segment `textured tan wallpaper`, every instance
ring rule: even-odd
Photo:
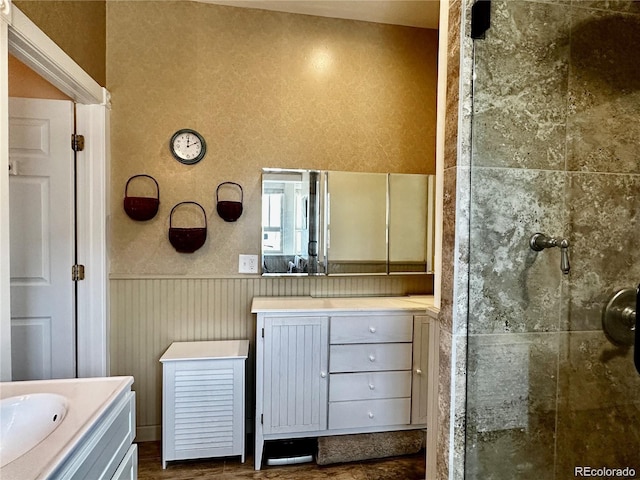
[[[238,253],[260,253],[260,183],[262,167],[286,167],[378,172],[435,173],[435,112],[437,31],[186,2],[152,1],[111,1],[107,3],[107,87],[112,95],[112,167],[111,272],[116,274],[229,275],[237,273]],[[208,213],[209,237],[204,247],[192,254],[177,254],[167,239],[171,206],[183,200],[199,201]],[[140,172],[154,176],[160,184],[161,202],[159,214],[146,223],[129,220],[121,207],[126,179]],[[174,131],[186,127],[198,130],[207,139],[208,153],[198,165],[184,166],[173,159],[167,146]],[[215,188],[222,181],[236,181],[244,186],[245,214],[235,223],[225,223],[215,212]],[[129,195],[150,195],[150,187],[141,182]]]
[[[10,97],[72,100],[57,88],[10,54],[8,57],[8,88]]]
[[[105,48],[106,36],[106,16],[105,0],[14,0],[14,4],[22,11],[59,46],[85,70],[98,83],[104,86],[106,82]]]

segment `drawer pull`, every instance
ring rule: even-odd
[[[375,362],[375,358],[376,359],[374,355],[372,354],[370,355],[368,356],[370,357],[368,357],[371,362]]]
[[[321,378],[326,378],[327,375],[326,372],[322,371],[321,372],[320,374]]]
[[[372,384],[369,384],[369,388],[370,390],[374,390],[375,388],[376,387]]]
[[[374,418],[374,414],[371,412],[369,412],[368,415],[369,418],[372,419]]]
[[[418,375],[422,375],[422,373],[423,373],[421,369],[417,368],[416,367],[415,373]]]
[[[372,326],[371,327],[370,325],[369,330],[371,333],[375,333],[376,331],[376,327]]]

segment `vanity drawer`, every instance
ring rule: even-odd
[[[411,370],[412,352],[412,344],[408,343],[385,343],[379,344],[337,345],[331,345],[329,358],[330,372],[357,372],[374,371],[397,370]]]
[[[359,401],[333,402],[329,404],[329,429],[337,429],[371,427],[389,425],[405,425],[410,423],[410,398],[395,398],[393,399],[386,399]]]
[[[409,315],[362,315],[358,316],[339,316],[331,318],[330,335],[330,344],[363,343],[406,342],[411,342],[413,334],[413,317]]]
[[[378,372],[358,373],[330,374],[330,392],[329,401],[363,400],[389,398],[406,397],[411,396],[411,371],[393,371],[389,372]]]

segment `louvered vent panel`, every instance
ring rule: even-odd
[[[203,448],[230,448],[233,444],[233,431],[234,381],[232,369],[218,369],[216,370],[192,370],[176,371],[175,378],[175,401],[174,405],[175,419],[175,451]]]

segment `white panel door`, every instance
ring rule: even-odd
[[[430,317],[415,315],[414,320],[413,366],[412,416],[411,414],[411,424],[426,424],[428,420],[429,380],[430,370],[429,366],[430,344],[430,336],[431,322]]]
[[[265,434],[291,432],[319,431],[327,429],[328,375],[328,317],[316,316],[307,317],[278,317],[265,319],[264,344],[264,417],[263,428]]]
[[[71,147],[71,137],[73,130],[73,103],[69,101],[11,98],[9,105],[9,146],[10,178],[9,182],[12,351],[12,380],[20,380],[75,377],[75,302],[71,268],[74,262],[75,235],[74,230],[74,159]]]

